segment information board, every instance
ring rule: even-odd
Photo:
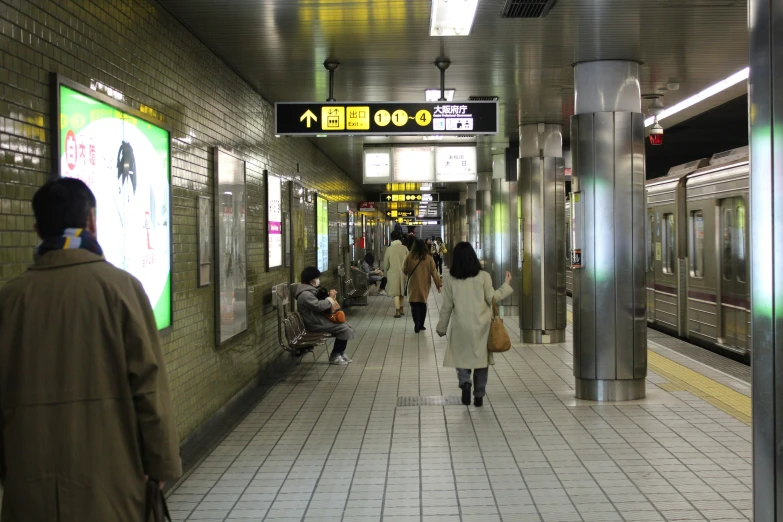
[[[476,182],[478,173],[477,164],[477,154],[475,145],[468,147],[438,147],[436,151],[435,166],[435,177],[437,182]]]
[[[390,183],[392,180],[392,170],[391,149],[387,148],[364,149],[364,162],[363,181],[365,184],[370,183]]]
[[[380,202],[439,202],[439,193],[427,193],[417,192],[415,193],[380,193]]]
[[[283,259],[282,230],[282,203],[281,180],[279,177],[267,174],[267,212],[268,234],[268,246],[267,251],[268,255],[267,268],[270,269],[282,266]]]
[[[275,104],[276,135],[379,135],[383,136],[398,135],[493,135],[498,133],[498,101],[469,101],[465,102],[429,102],[415,103],[393,102],[349,102],[339,103],[299,102]]]
[[[71,87],[57,81],[59,103],[58,164],[60,176],[80,179],[90,187],[97,200],[96,216],[100,233],[98,237],[107,261],[135,276],[142,284],[152,306],[158,330],[172,326],[171,286],[170,141],[169,132],[130,108],[124,108],[100,95],[76,86]]]
[[[318,251],[317,262],[317,267],[319,271],[324,272],[328,270],[329,260],[329,245],[328,226],[329,222],[328,207],[328,201],[318,195],[317,200],[316,216],[317,222],[317,247]]]
[[[435,147],[429,146],[422,146],[418,147],[393,147],[393,159],[392,182],[430,182],[434,181],[435,173]]]

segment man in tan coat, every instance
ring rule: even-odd
[[[95,199],[88,187],[79,180],[63,178],[43,186],[32,199],[37,231],[42,240],[35,264],[23,275],[0,288],[0,435],[0,477],[4,486],[2,522],[140,522],[145,520],[145,478],[161,482],[181,476],[178,438],[155,320],[147,297],[138,279],[106,262],[96,238]]]
[[[406,277],[403,271],[405,260],[409,252],[407,247],[403,245],[399,233],[393,232],[391,236],[392,241],[389,247],[385,251],[383,264],[385,273],[387,277],[387,283],[386,290],[388,296],[393,296],[395,304],[395,318],[399,318],[404,312],[405,289]]]

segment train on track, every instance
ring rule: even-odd
[[[646,181],[646,239],[647,320],[649,326],[693,343],[733,354],[748,362],[751,348],[750,307],[749,177],[748,147],[741,147],[671,168],[666,176]],[[566,205],[566,237],[570,238],[570,206]],[[566,280],[569,295],[572,288],[572,272],[567,269]]]

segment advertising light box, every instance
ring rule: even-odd
[[[282,266],[283,259],[282,238],[282,201],[281,180],[278,176],[267,175],[267,212],[268,234],[268,255],[267,266],[270,269]]]
[[[392,167],[391,155],[391,149],[385,148],[364,149],[364,174],[363,181],[365,184],[370,183],[391,183],[392,179],[391,171]]]
[[[316,215],[317,223],[317,246],[318,250],[317,263],[317,267],[319,271],[324,272],[328,270],[329,258],[329,244],[328,227],[329,223],[328,206],[328,201],[324,198],[317,196],[317,203]]]
[[[435,147],[395,147],[393,150],[393,182],[430,182],[434,180],[435,171],[434,167]]]
[[[438,147],[436,153],[436,182],[473,182],[477,180],[477,158],[476,147]]]
[[[170,133],[133,109],[124,107],[97,93],[57,81],[59,102],[58,167],[60,176],[80,179],[90,187],[97,200],[96,214],[100,241],[107,261],[130,273],[140,280],[151,303],[158,329],[164,329],[172,325],[171,286],[171,242]]]

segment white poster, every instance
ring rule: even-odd
[[[393,182],[430,182],[434,181],[434,165],[435,147],[400,147],[394,148],[393,157],[394,164],[393,173]]]
[[[477,160],[476,147],[438,147],[436,153],[436,180],[439,182],[475,182],[477,179]]]
[[[364,149],[364,183],[389,183],[392,181],[391,170],[391,149],[384,148],[378,149]]]
[[[268,233],[268,268],[273,268],[282,266],[282,204],[281,181],[278,176],[267,175],[267,211]]]

